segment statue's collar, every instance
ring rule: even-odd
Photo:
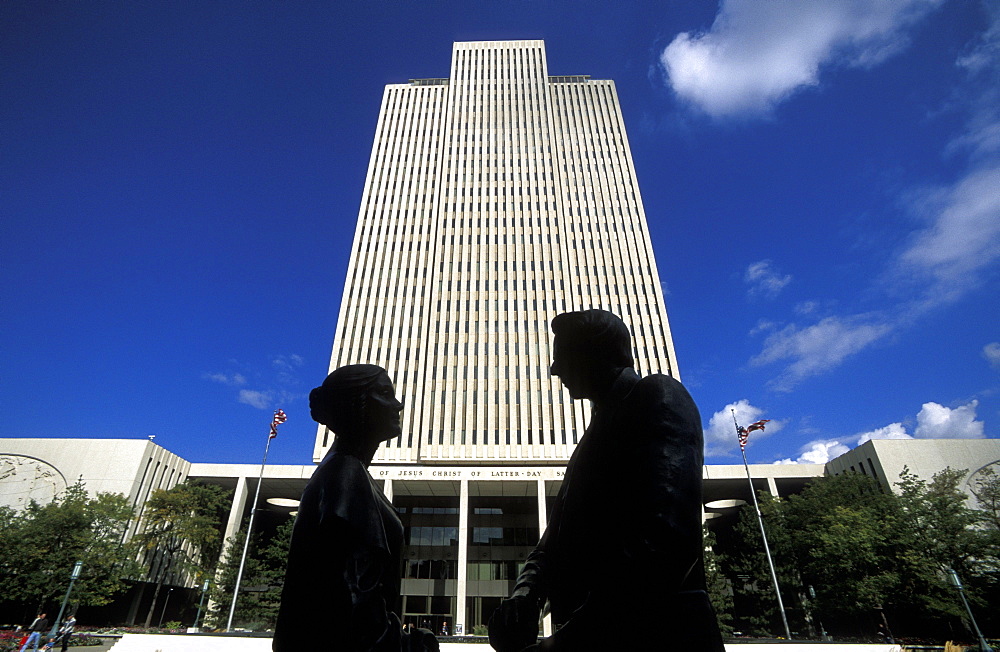
[[[597,411],[615,407],[619,405],[641,379],[633,369],[628,367],[621,370],[621,371],[612,383],[610,390],[602,400],[593,402],[593,409]]]

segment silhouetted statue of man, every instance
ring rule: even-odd
[[[311,478],[303,493],[291,540],[283,589],[272,648],[274,652],[300,652],[304,650],[334,650],[346,652],[435,652],[440,648],[433,634],[424,628],[404,632],[397,616],[392,610],[399,599],[404,529],[392,505],[366,471],[381,442],[399,436],[401,403],[395,398],[393,385],[385,370],[375,365],[360,364],[341,367],[310,393],[311,416],[336,434],[336,441]]]
[[[699,411],[680,382],[659,373],[642,379],[634,372],[629,330],[618,317],[604,310],[559,314],[551,323],[554,334],[552,374],[559,377],[573,399],[591,399],[593,417],[569,462],[564,480],[541,541],[530,555],[510,597],[495,612],[490,623],[490,642],[500,652],[531,650],[569,652],[593,650],[695,650],[699,652],[722,652],[724,648],[716,618],[706,593],[702,554],[701,492],[703,455],[703,435]],[[536,646],[539,612],[547,602],[558,630]]]

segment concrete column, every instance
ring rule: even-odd
[[[246,477],[240,476],[238,480],[230,511],[224,536],[224,540],[235,535],[240,528],[248,496],[248,489]]]
[[[249,493],[245,475],[238,478],[228,519],[220,554],[217,574],[212,583],[218,582],[226,552],[226,542],[237,533],[240,528]],[[216,604],[212,599],[208,599],[203,615],[213,608]]]
[[[387,499],[392,503],[393,497],[393,483],[392,479],[386,478],[384,481],[383,492]]]
[[[472,634],[466,628],[466,620],[468,548],[469,496],[468,480],[460,480],[460,495],[458,541],[457,581],[456,594],[456,612],[454,622],[456,634],[459,629],[465,634]]]
[[[779,497],[775,479],[772,477],[767,477],[768,486],[768,490],[773,497]]]
[[[537,482],[537,501],[538,507],[539,529],[540,534],[544,532],[547,526],[547,514],[546,493],[545,480],[539,479]],[[543,634],[547,637],[552,635],[552,620],[551,615],[546,615],[543,619]]]

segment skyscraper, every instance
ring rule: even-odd
[[[573,401],[550,372],[550,318],[569,309],[603,308],[620,315],[632,330],[637,372],[679,375],[638,185],[614,83],[585,75],[549,76],[542,40],[455,43],[449,78],[417,79],[385,88],[354,239],[330,367],[369,362],[387,368],[404,403],[402,436],[380,448],[371,470],[399,511],[406,530],[403,604],[397,606],[405,621],[439,630],[443,622],[469,634],[509,592],[518,568],[544,529],[549,500],[557,493],[564,467],[589,419],[589,405]],[[323,458],[334,436],[321,426],[314,449],[315,462]]]
[[[674,353],[642,204],[614,82],[581,75],[549,77],[542,40],[454,43],[450,77],[388,85],[385,89],[360,210],[330,366],[366,362],[386,367],[407,407],[403,415],[403,437],[380,450],[377,461],[400,463],[480,462],[555,463],[567,461],[587,419],[586,406],[572,404],[550,372],[548,319],[562,311],[600,307],[620,315],[633,330],[637,371],[677,374]],[[321,459],[332,440],[322,428],[316,441],[315,460]]]

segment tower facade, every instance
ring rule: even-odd
[[[387,369],[404,404],[401,436],[381,447],[369,471],[395,506],[404,526],[402,596],[395,609],[405,623],[456,633],[474,633],[512,588],[523,562],[538,541],[570,457],[589,420],[589,403],[574,401],[550,373],[551,317],[568,310],[603,308],[620,315],[632,332],[637,372],[677,374],[677,366],[639,190],[614,83],[582,75],[549,76],[542,41],[456,42],[448,78],[418,79],[385,87],[363,194],[329,369],[367,362]],[[314,449],[315,462],[322,460],[334,436],[320,426]]]
[[[366,362],[387,368],[404,403],[402,436],[379,449],[376,464],[561,464],[568,459],[589,418],[589,406],[573,401],[550,372],[550,318],[567,310],[603,308],[618,314],[632,330],[637,372],[678,374],[665,307],[614,81],[592,80],[587,75],[549,76],[543,41],[455,42],[449,78],[417,79],[385,87],[360,210],[329,369]],[[320,427],[314,451],[315,462],[323,459],[334,435]]]

